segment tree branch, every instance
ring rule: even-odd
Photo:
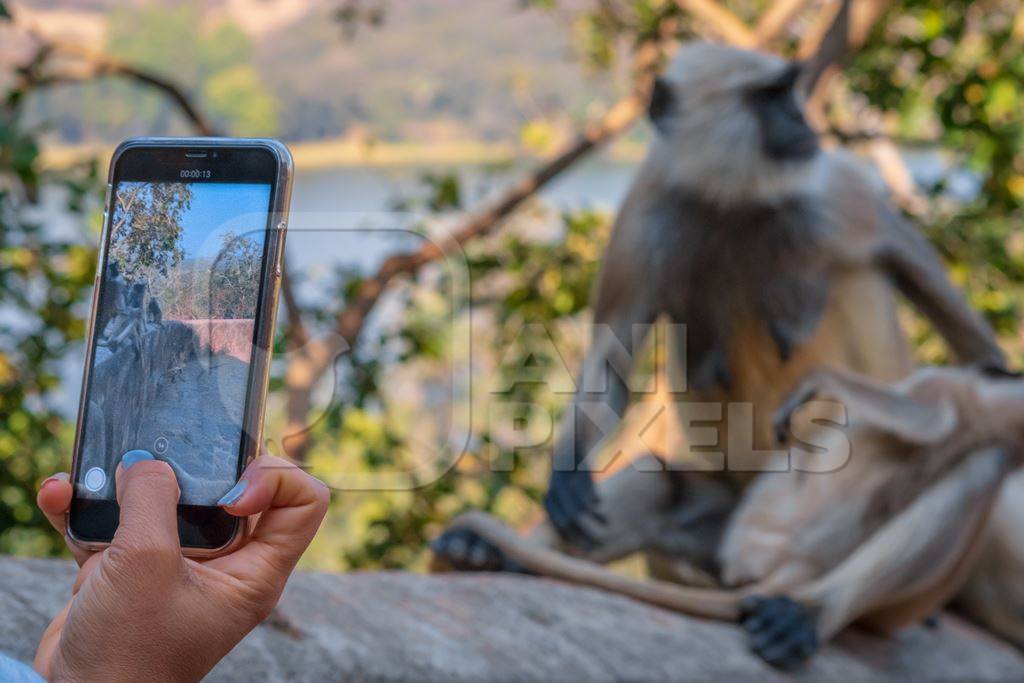
[[[768,47],[778,38],[786,27],[808,2],[808,0],[776,0],[761,16],[754,31],[755,42],[760,47]]]
[[[203,115],[183,88],[174,81],[163,76],[131,65],[104,54],[91,51],[81,47],[57,42],[31,33],[40,45],[38,55],[44,56],[32,69],[22,69],[22,79],[18,86],[27,90],[64,84],[85,82],[108,76],[127,78],[160,91],[177,107],[202,136],[216,136],[217,130],[213,123]],[[72,59],[72,63],[60,68],[45,68],[56,58]]]
[[[758,42],[753,31],[736,15],[713,0],[676,0],[679,7],[688,12],[707,25],[717,34],[726,41],[737,47],[752,48],[756,46]]]
[[[308,335],[302,320],[302,310],[296,299],[291,278],[287,269],[286,260],[282,259],[281,297],[284,303],[286,314],[286,318],[284,334],[288,349],[302,348],[308,341]]]
[[[934,149],[942,142],[937,138],[913,137],[889,134],[879,130],[867,129],[847,129],[831,124],[822,134],[833,139],[841,145],[855,145],[874,142],[881,139],[888,140],[903,148]]]
[[[848,50],[852,51],[861,46],[867,39],[872,29],[891,4],[893,0],[859,0],[850,6],[850,22],[848,36]],[[809,29],[801,39],[797,52],[798,59],[807,59],[815,54],[826,37],[842,2],[836,2],[825,5]]]
[[[735,47],[751,49],[768,47],[773,43],[797,13],[807,4],[808,0],[777,0],[761,17],[757,25],[753,30],[741,19],[714,0],[677,0],[677,4],[707,26],[717,35]]]

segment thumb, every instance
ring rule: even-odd
[[[160,561],[164,559],[180,562],[180,546],[178,533],[177,508],[180,492],[173,470],[166,462],[157,460],[147,451],[136,450],[125,453],[116,475],[116,494],[120,509],[119,525],[110,546],[116,553],[138,558],[143,562]]]

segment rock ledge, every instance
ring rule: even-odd
[[[843,634],[796,677],[776,673],[747,652],[742,634],[735,626],[687,618],[613,595],[541,579],[504,575],[462,575],[428,576],[395,572],[337,575],[306,572],[295,575],[275,616],[250,635],[210,675],[212,681],[297,680],[301,681],[432,682],[727,681],[738,683],[749,681],[1024,681],[1024,655],[952,616],[944,616],[937,629],[913,628],[889,640],[854,631]],[[45,626],[66,600],[75,568],[65,561],[0,558],[0,651],[28,661]]]

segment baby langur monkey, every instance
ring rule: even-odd
[[[162,324],[162,311],[156,299],[151,297],[147,305],[147,323],[153,323],[159,326]]]
[[[847,464],[832,473],[763,473],[736,512],[721,549],[722,572],[731,590],[690,588],[658,580],[640,581],[619,575],[599,565],[539,546],[482,512],[466,513],[450,527],[483,537],[526,572],[609,590],[691,615],[742,622],[754,650],[772,665],[787,667],[798,664],[845,626],[857,622],[887,633],[930,615],[977,579],[986,529],[1001,493],[1024,494],[1024,478],[1012,471],[1024,464],[1024,381],[964,368],[924,368],[891,387],[853,374],[825,371],[812,374],[777,412],[776,422],[783,431],[794,412],[812,400],[830,400],[845,407],[849,419],[845,432],[832,431],[838,441],[849,439]],[[1002,633],[1024,648],[1024,589],[1013,578],[1003,586],[987,585],[990,605],[975,604],[976,610],[999,610],[1013,628]],[[1001,567],[1007,577],[1024,576],[1024,558],[1018,557],[1016,566]],[[1015,548],[1024,547],[1024,529],[1010,519],[998,520],[1016,528]],[[890,558],[886,564],[876,561],[880,554]]]

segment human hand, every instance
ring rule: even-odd
[[[313,538],[325,514],[329,501],[328,487],[285,460],[266,455],[253,460],[222,507],[237,518],[261,514],[249,541],[228,555],[203,561],[182,557],[177,530],[178,484],[168,463],[146,459],[116,471],[117,498],[120,505],[120,524],[109,547],[93,554],[71,546],[81,568],[72,590],[72,599],[45,631],[35,658],[35,668],[51,680],[199,680],[274,608],[296,563]],[[73,489],[65,473],[44,481],[37,503],[58,531],[64,532],[64,516],[70,504]]]

